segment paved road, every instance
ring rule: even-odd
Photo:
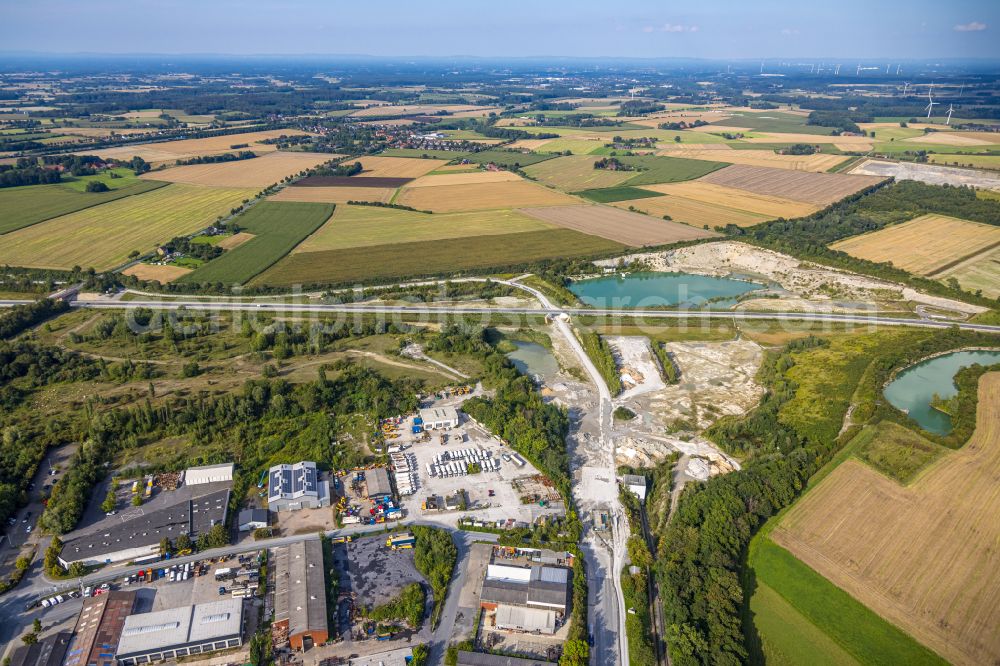
[[[703,320],[720,319],[736,321],[806,321],[946,329],[954,326],[966,330],[1000,333],[1000,326],[909,317],[891,317],[868,314],[849,314],[802,312],[717,311],[680,311],[676,310],[561,308],[549,304],[539,308],[521,307],[502,307],[482,308],[448,305],[416,305],[398,306],[370,304],[278,303],[269,302],[245,303],[214,301],[73,301],[71,305],[77,308],[100,309],[122,309],[145,308],[165,310],[244,311],[279,312],[285,314],[301,313],[384,314],[430,315],[463,314],[467,315],[500,314],[532,316],[557,315],[635,318],[653,318],[687,320]],[[0,300],[0,307],[20,305],[30,302],[21,300]]]

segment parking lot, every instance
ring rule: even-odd
[[[415,493],[402,498],[402,505],[408,517],[421,517],[432,519],[443,511],[444,499],[464,490],[468,508],[461,515],[472,515],[477,519],[494,523],[498,521],[531,524],[541,516],[564,515],[564,508],[555,489],[545,485],[537,470],[498,439],[460,412],[460,426],[451,429],[430,431],[419,436],[413,435],[409,427],[401,429],[411,434],[387,441],[388,445],[405,447],[403,452],[411,457],[414,470],[410,473],[415,482]],[[456,469],[466,471],[470,462],[483,470],[477,473],[455,474]],[[439,509],[422,509],[428,497],[436,498]],[[439,474],[450,467],[451,476]],[[452,523],[457,516],[449,518]]]

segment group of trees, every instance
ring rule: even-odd
[[[599,334],[593,331],[585,330],[579,330],[580,341],[588,356],[597,368],[613,396],[618,395],[622,389],[622,383],[613,354],[606,340]]]
[[[615,157],[605,157],[595,161],[593,167],[595,169],[599,170],[622,171],[631,171],[636,170],[636,167],[630,164],[625,163]]]
[[[404,621],[414,630],[419,629],[422,622],[426,600],[426,594],[422,585],[417,581],[406,586],[396,597],[385,603],[372,609],[369,613],[369,617],[376,622],[381,622],[389,620],[399,620]]]
[[[839,134],[845,132],[849,132],[861,135],[862,131],[857,124],[859,122],[872,122],[873,118],[864,114],[860,114],[842,111],[837,111],[812,111],[809,115],[807,121],[808,125],[827,127],[833,128],[834,133]]]
[[[54,300],[45,298],[29,304],[15,306],[8,309],[0,315],[0,340],[9,339],[38,324],[52,317],[69,310],[70,306],[64,300]]]
[[[179,159],[174,163],[178,166],[217,163],[224,163],[244,160],[256,158],[257,154],[252,151],[241,151],[237,153],[226,153],[215,155],[198,156],[187,159]]]
[[[197,237],[193,239],[181,236],[172,238],[171,240],[164,244],[164,248],[171,253],[178,253],[207,262],[223,254],[224,250],[216,245],[196,242]]]
[[[411,530],[416,539],[414,554],[414,565],[429,583],[433,592],[434,602],[432,625],[436,625],[442,610],[457,559],[457,549],[450,534],[444,530],[432,527],[413,525]]]

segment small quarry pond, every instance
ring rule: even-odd
[[[514,351],[505,354],[519,371],[530,376],[538,376],[544,380],[554,377],[557,373],[559,368],[558,363],[550,351],[545,347],[537,343],[514,340],[513,344],[518,348]]]
[[[990,365],[1000,362],[1000,351],[961,351],[938,356],[916,364],[900,372],[892,382],[885,387],[884,394],[889,403],[898,409],[906,412],[926,431],[944,436],[952,431],[952,423],[948,415],[932,407],[930,403],[935,394],[946,399],[954,396],[957,392],[953,379],[960,370],[975,364]]]
[[[624,276],[616,275],[573,282],[567,288],[589,306],[606,309],[654,307],[659,306],[676,306],[682,308],[692,308],[706,305],[725,308],[735,304],[737,297],[748,292],[763,288],[764,285],[748,281],[683,273],[647,272],[636,272]]]

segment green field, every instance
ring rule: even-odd
[[[627,186],[633,186],[684,181],[695,179],[722,168],[729,166],[729,163],[680,158],[648,156],[649,157],[627,157],[619,158],[622,162],[643,169],[638,173],[622,183]]]
[[[65,186],[75,191],[82,192],[86,192],[86,187],[89,182],[100,182],[105,184],[109,189],[118,190],[143,181],[136,177],[133,170],[128,168],[117,168],[107,170],[92,176],[82,176],[78,177],[68,176],[64,176],[63,179]],[[118,177],[112,177],[113,174]]]
[[[154,181],[139,181],[121,189],[100,193],[91,193],[79,192],[62,184],[21,186],[0,189],[0,209],[3,213],[0,217],[0,235],[53,218],[71,213],[133,195],[139,194],[163,187],[166,183]]]
[[[578,139],[570,138],[560,138],[556,139],[551,139],[536,149],[540,152],[545,153],[555,154],[568,152],[574,155],[589,155],[604,149],[604,142],[599,140]]]
[[[456,273],[462,271],[512,266],[546,258],[596,255],[624,250],[624,246],[607,240],[566,229],[553,229],[503,235],[400,243],[325,251],[291,254],[254,280],[255,285],[329,284],[381,280]]]
[[[928,157],[929,161],[936,164],[947,165],[967,166],[984,169],[1000,170],[1000,155],[991,154],[987,155],[951,154],[935,154]]]
[[[818,135],[830,135],[834,128],[807,124],[807,117],[776,111],[765,111],[763,112],[733,112],[732,117],[709,124],[720,128],[719,131],[726,131],[726,127],[742,127],[761,132],[813,134]]]
[[[594,163],[598,158],[586,155],[573,155],[569,156],[560,156],[545,162],[527,167],[523,171],[530,177],[544,184],[566,191],[593,190],[614,187],[634,176],[631,172],[594,169]],[[601,145],[596,142],[590,142],[597,146]]]
[[[998,150],[998,144],[963,146],[956,146],[934,143],[927,143],[908,141],[885,142],[880,140],[876,136],[875,153],[888,154],[922,151],[929,153],[938,153],[950,155],[960,151],[967,154],[988,153]]]
[[[627,186],[613,187],[585,190],[573,193],[576,195],[600,203],[608,203],[620,201],[662,196],[662,193],[655,192],[635,187]]]
[[[428,158],[454,160],[469,156],[469,153],[457,151],[437,150],[430,149],[426,150],[420,149],[408,149],[395,148],[385,150],[378,154],[382,156],[397,157],[420,158],[426,155]]]
[[[257,204],[238,217],[236,222],[243,231],[254,234],[254,238],[238,246],[181,278],[178,283],[244,283],[271,266],[282,258],[329,219],[334,210],[333,204],[265,201]]]
[[[508,168],[517,165],[523,167],[546,161],[552,159],[553,155],[530,153],[523,153],[510,151],[496,150],[487,150],[471,154],[466,157],[472,162],[480,164],[492,163]]]
[[[774,612],[788,613],[788,608],[781,608],[770,599],[766,590],[763,597],[752,600],[750,606],[758,630],[768,627],[779,631],[765,631],[762,639],[765,651],[770,642],[791,663],[802,663],[797,657],[822,652],[828,641],[821,639],[818,644],[812,642],[818,634],[804,630],[805,622],[812,625],[840,647],[842,651],[861,664],[947,664],[944,660],[883,619],[769,539],[763,532],[751,543],[749,563],[757,582],[772,590],[800,616],[791,626],[798,631],[784,633],[788,622],[775,617]],[[835,663],[847,663],[839,651],[830,656],[841,656]]]
[[[551,225],[512,210],[503,210],[432,214],[370,206],[353,206],[341,205],[331,220],[308,238],[296,249],[299,254],[367,246],[394,244],[401,241],[412,242],[491,235],[502,235],[551,229]]]
[[[881,473],[902,483],[909,483],[920,471],[939,458],[945,453],[945,449],[903,426],[887,421],[882,421],[873,426],[867,426],[853,440],[851,446],[858,458]]]

